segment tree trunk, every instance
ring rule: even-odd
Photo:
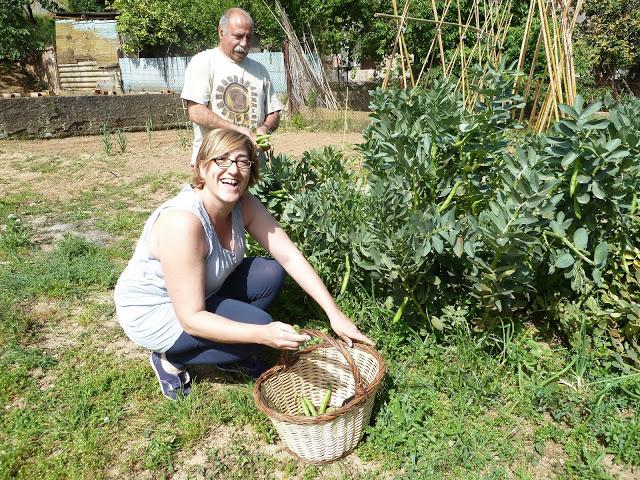
[[[49,91],[56,95],[59,95],[61,91],[61,85],[59,76],[58,71],[56,57],[53,48],[49,48],[45,50],[42,56],[42,63],[45,69],[47,81],[49,86]]]
[[[298,111],[294,95],[292,84],[291,67],[289,53],[289,41],[285,40],[283,43],[283,52],[287,89],[287,110],[289,117]]]

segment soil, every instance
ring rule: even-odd
[[[24,95],[33,92],[43,91],[48,89],[37,77],[34,73],[24,66],[18,63],[14,63],[0,62],[0,94],[5,93],[17,93]]]
[[[114,154],[111,158],[114,164],[126,163],[125,169],[128,174],[138,177],[149,173],[190,172],[191,147],[184,143],[186,133],[182,130],[164,130],[152,132],[150,143],[145,132],[126,132],[127,146],[124,155]],[[43,140],[31,140],[27,141],[9,140],[0,141],[0,178],[11,179],[17,174],[23,174],[25,180],[34,180],[41,175],[24,163],[37,157],[56,157],[62,163],[69,159],[76,157],[90,161],[104,155],[103,136],[90,136]],[[285,154],[300,158],[305,151],[332,145],[350,149],[353,144],[363,142],[361,133],[293,132],[275,132],[272,139],[275,154]],[[119,151],[116,137],[112,133],[111,138],[114,151]],[[72,186],[56,184],[56,191]],[[88,190],[91,186],[84,178],[83,183]]]
[[[189,133],[183,130],[152,131],[150,143],[146,132],[126,132],[127,144],[124,154],[117,153],[107,156],[104,152],[104,140],[102,136],[73,137],[58,139],[21,141],[15,140],[0,141],[0,194],[7,193],[18,185],[29,185],[29,190],[59,199],[67,198],[80,190],[88,190],[108,184],[117,184],[125,180],[141,178],[149,174],[169,174],[180,173],[190,175],[190,160],[191,150]],[[300,158],[305,151],[331,145],[351,151],[353,144],[362,142],[362,135],[358,133],[338,133],[295,131],[275,132],[272,141],[275,154],[286,154]],[[46,169],[68,167],[78,171],[74,176],[66,176],[64,183],[55,175],[45,175]],[[111,134],[114,153],[119,151],[116,135]]]

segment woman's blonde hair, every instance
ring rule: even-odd
[[[245,149],[252,163],[248,187],[253,185],[259,180],[259,163],[256,148],[250,138],[243,134],[231,129],[214,129],[207,133],[203,139],[202,143],[198,152],[193,170],[192,186],[201,190],[206,182],[199,171],[215,158],[223,156],[232,151],[240,149]]]

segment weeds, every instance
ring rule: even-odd
[[[14,214],[8,215],[4,224],[0,228],[0,245],[3,250],[8,251],[28,246],[30,242],[28,230],[20,218]]]
[[[127,138],[125,134],[122,130],[118,129],[116,131],[116,138],[119,148],[121,154],[125,154],[127,145],[128,141]]]
[[[103,149],[104,153],[109,156],[113,155],[113,143],[111,137],[110,131],[106,123],[103,124],[101,129]]]
[[[179,146],[182,148],[186,148],[189,146],[191,139],[190,124],[187,122],[183,131],[182,127],[178,129],[178,138]]]

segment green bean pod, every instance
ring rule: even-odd
[[[325,413],[328,405],[330,401],[332,392],[332,388],[329,384],[328,388],[325,393],[318,410],[318,414],[321,415]]]

